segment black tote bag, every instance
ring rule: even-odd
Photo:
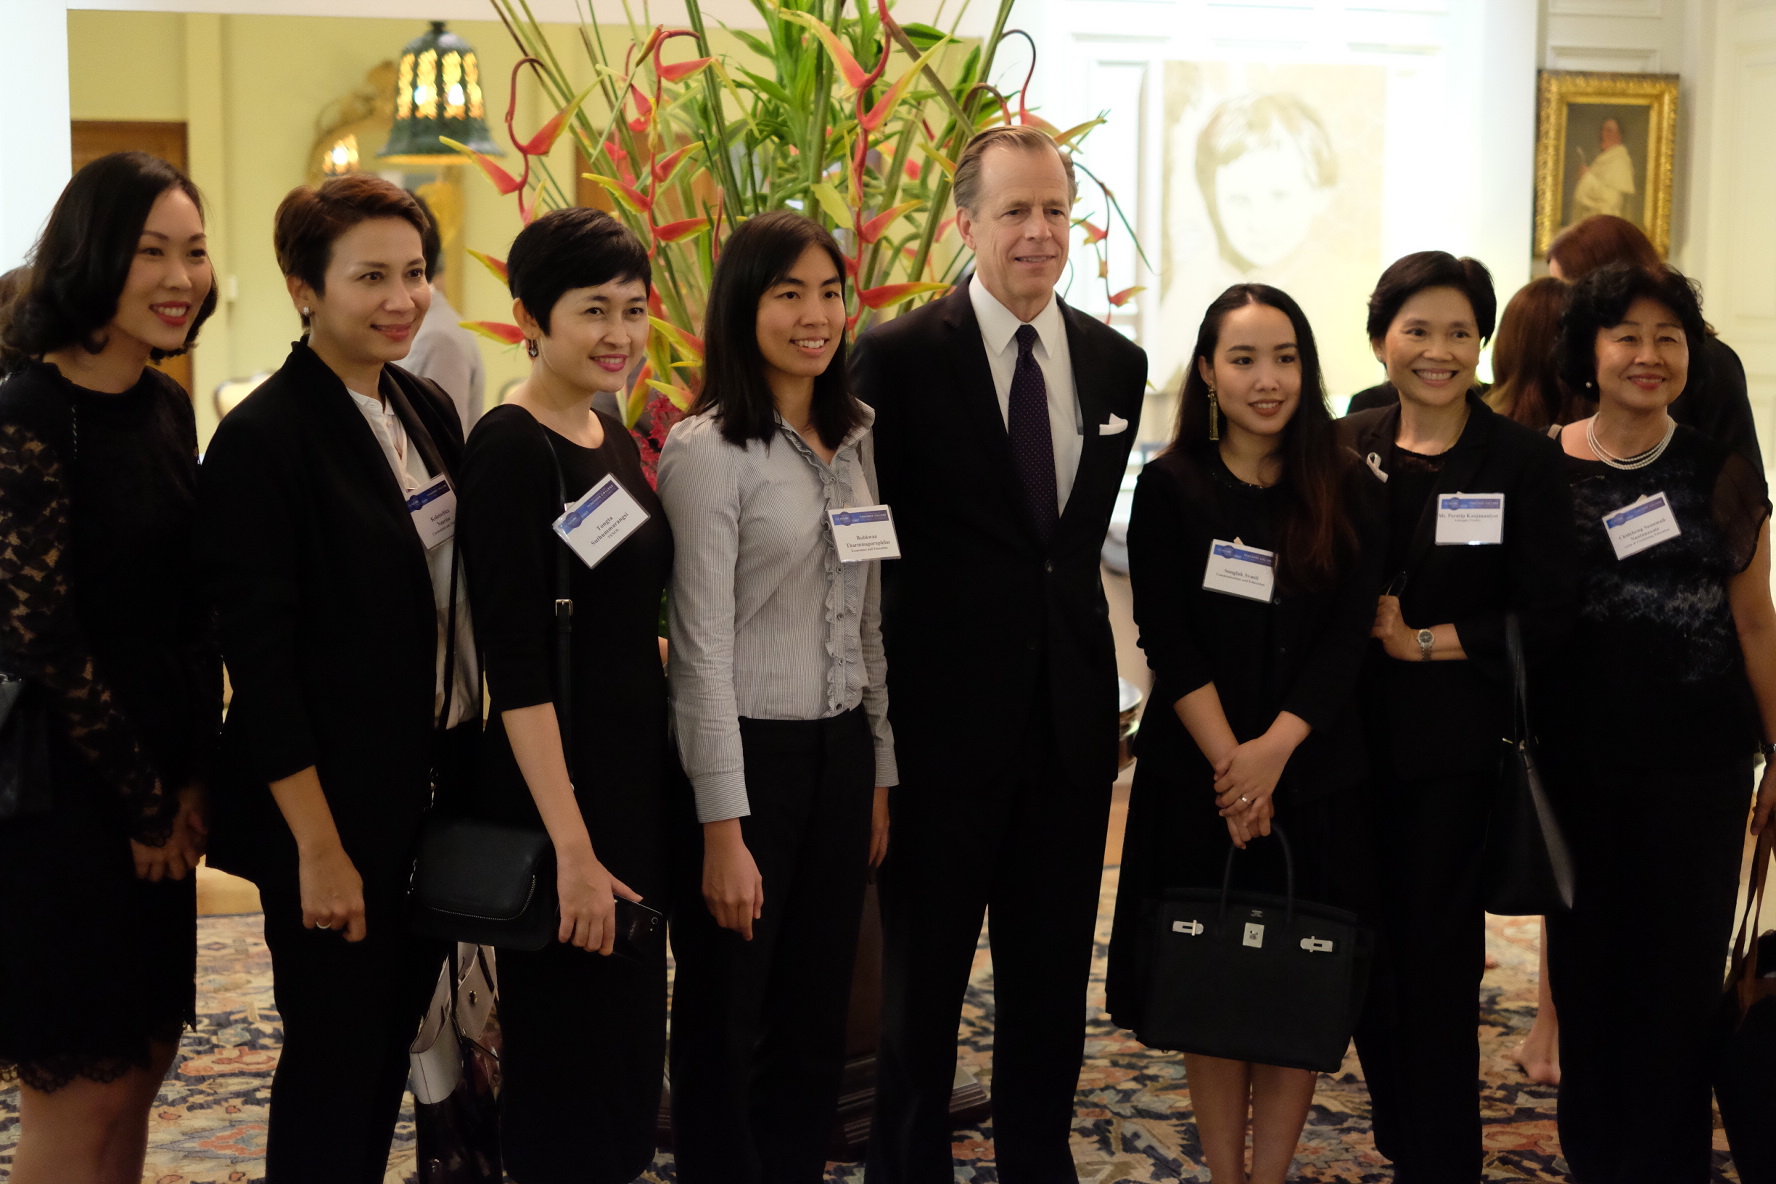
[[[1512,737],[1507,737],[1489,821],[1482,862],[1482,891],[1485,910],[1498,915],[1537,916],[1572,908],[1575,875],[1569,849],[1545,788],[1535,753],[1527,703],[1527,679],[1519,619],[1513,613],[1506,618],[1506,638],[1513,685]]]
[[[1776,1184],[1776,931],[1759,933],[1763,900],[1776,842],[1776,825],[1771,825],[1757,841],[1749,882],[1745,913],[1734,944],[1732,963],[1721,1005],[1720,1038],[1714,1070],[1715,1093],[1734,1165],[1743,1184]]]
[[[1236,848],[1229,851],[1222,889],[1172,889],[1156,905],[1144,1023],[1136,1035],[1146,1046],[1327,1073],[1340,1070],[1364,998],[1373,946],[1372,933],[1347,911],[1296,900],[1292,856],[1282,828],[1273,826],[1273,838],[1282,845],[1287,876],[1286,897],[1231,891]]]

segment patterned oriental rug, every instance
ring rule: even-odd
[[[151,1184],[249,1184],[260,1181],[270,1079],[282,1033],[272,1002],[269,956],[263,944],[259,914],[201,917],[199,927],[199,1028],[186,1034],[179,1065],[156,1101],[146,1179]],[[1089,1027],[1073,1137],[1074,1154],[1082,1184],[1152,1184],[1210,1179],[1197,1146],[1181,1056],[1149,1052],[1101,1016],[1105,948],[1117,872],[1109,867],[1105,877]],[[1508,1055],[1534,1016],[1538,933],[1535,919],[1489,918],[1488,948],[1502,965],[1484,976],[1481,1029],[1487,1181],[1566,1181],[1555,1128],[1554,1090],[1529,1084]],[[1366,1184],[1391,1180],[1393,1174],[1374,1149],[1368,1126],[1369,1097],[1353,1052],[1338,1075],[1322,1077],[1298,1154],[1295,1179],[1313,1184]],[[962,1059],[982,1078],[988,1077],[992,1039],[992,970],[983,938],[967,1003],[961,1040]],[[954,1146],[957,1181],[996,1184],[991,1129],[957,1131]],[[409,1111],[398,1130],[386,1182],[400,1184],[414,1179],[413,1130]],[[0,1093],[0,1179],[6,1175],[17,1133],[17,1092]],[[861,1184],[861,1164],[832,1164],[828,1184]],[[652,1184],[673,1184],[671,1156],[662,1153],[644,1179]],[[1717,1129],[1714,1180],[1737,1182]]]

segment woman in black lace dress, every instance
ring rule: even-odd
[[[1700,1184],[1710,1178],[1712,1138],[1709,1050],[1732,919],[1758,743],[1776,737],[1776,614],[1770,594],[1769,503],[1762,474],[1741,454],[1672,419],[1667,408],[1689,385],[1704,380],[1706,330],[1695,292],[1674,270],[1616,267],[1590,273],[1575,286],[1562,325],[1561,359],[1566,380],[1599,400],[1596,416],[1565,426],[1560,435],[1573,502],[1582,587],[1573,641],[1555,667],[1538,728],[1576,862],[1576,900],[1569,915],[1548,917],[1551,980],[1561,1019],[1560,1137],[1578,1184]],[[1647,1000],[1657,1001],[1656,1052],[1631,1047]],[[1648,1124],[1639,1115],[1647,1069],[1657,1073],[1660,1121]],[[1776,794],[1767,762],[1752,829],[1768,826]]]
[[[0,388],[0,668],[27,683],[32,702],[52,719],[48,808],[0,820],[0,1079],[21,1084],[21,1130],[10,1179],[17,1183],[139,1180],[145,1156],[148,1112],[194,1010],[195,904],[193,868],[204,845],[203,785],[220,713],[220,668],[190,563],[198,443],[190,398],[148,361],[185,351],[216,302],[199,193],[170,165],[139,152],[95,160],[73,179],[57,203],[0,336],[10,377]]]

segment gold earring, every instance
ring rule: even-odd
[[[1208,390],[1209,410],[1209,440],[1214,441],[1220,440],[1218,398],[1216,390],[1212,385]]]

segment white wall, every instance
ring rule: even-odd
[[[0,271],[21,264],[71,173],[71,157],[66,12],[63,0],[3,0],[0,4],[0,47],[4,47],[7,68],[0,70],[0,110],[8,113],[7,149],[0,153]]]

